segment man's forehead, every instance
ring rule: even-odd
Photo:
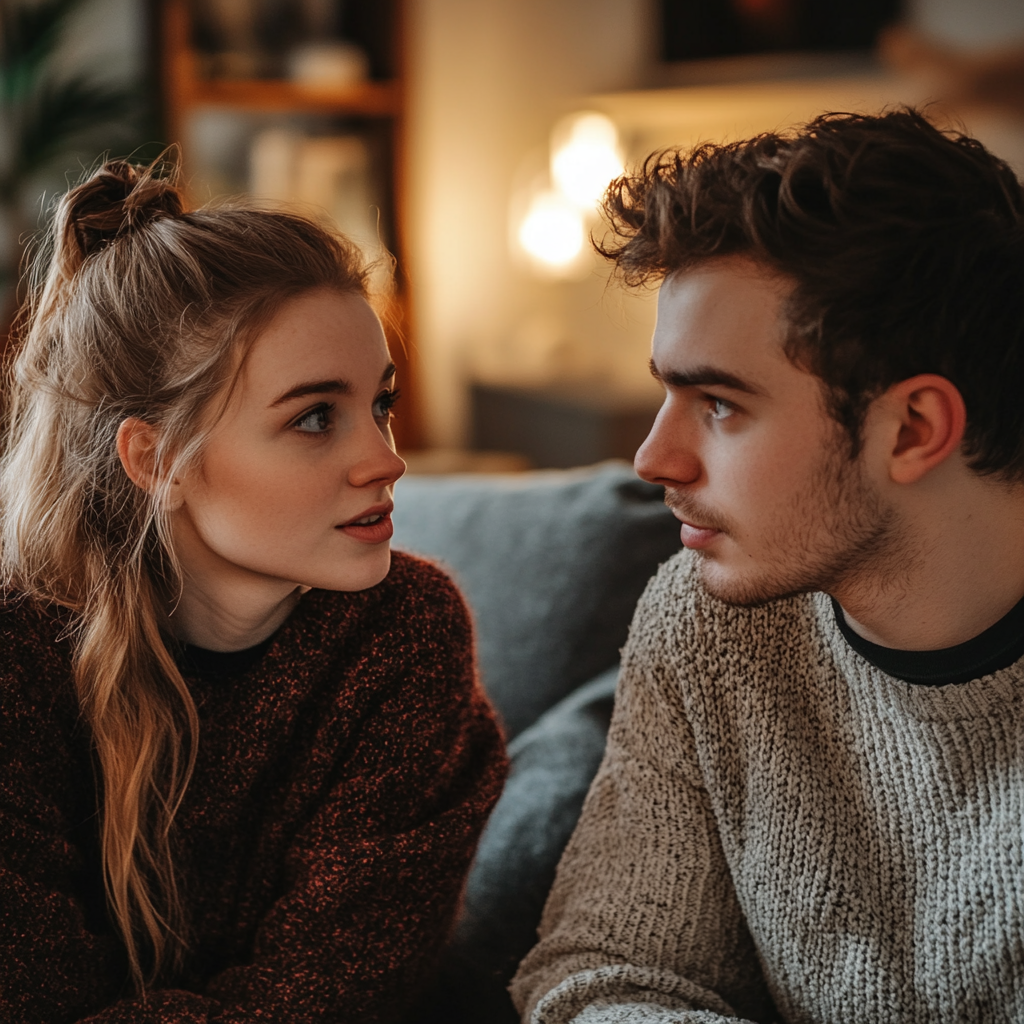
[[[765,272],[748,260],[723,260],[671,275],[663,283],[659,292],[657,321],[654,338],[654,358],[659,367],[664,358],[695,360],[701,363],[725,361],[739,364],[781,357],[785,334],[783,303],[789,291],[784,281]]]

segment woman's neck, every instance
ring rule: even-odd
[[[246,595],[236,590],[229,594],[217,594],[217,588],[197,587],[195,578],[186,578],[181,594],[170,615],[171,629],[177,638],[189,644],[213,651],[224,652],[242,650],[260,643],[274,633],[284,622],[294,609],[302,593],[308,588],[294,587],[284,597],[268,607],[266,600],[245,600]]]
[[[186,643],[212,651],[225,652],[241,650],[258,644],[273,634],[291,614],[303,593],[309,589],[294,582],[267,576],[244,569],[217,555],[196,537],[194,528],[187,517],[177,516],[173,521],[175,551],[182,570],[182,588],[170,611],[170,627],[175,636]]]

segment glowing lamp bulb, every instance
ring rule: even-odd
[[[581,208],[591,208],[598,202],[609,182],[624,171],[615,125],[604,115],[592,113],[576,116],[555,135],[561,137],[561,144],[555,147],[551,159],[551,174],[559,190]]]
[[[524,250],[539,261],[553,268],[563,267],[573,262],[584,248],[585,230],[582,218],[578,210],[562,196],[554,192],[543,192],[534,197],[518,231],[518,239]]]

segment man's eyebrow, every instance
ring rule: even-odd
[[[290,389],[272,402],[270,407],[275,407],[297,398],[315,394],[335,394],[346,395],[351,393],[352,387],[349,382],[341,379],[304,382]]]
[[[651,374],[658,381],[666,386],[679,388],[692,387],[722,386],[748,394],[761,396],[765,394],[764,390],[751,382],[727,371],[708,365],[698,366],[688,371],[660,371],[652,357],[649,363]]]

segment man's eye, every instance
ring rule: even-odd
[[[391,389],[383,392],[378,396],[374,404],[374,416],[379,419],[388,419],[395,404],[401,395],[398,389]]]
[[[724,420],[733,414],[734,408],[730,403],[710,396],[710,415],[712,419],[719,420]]]
[[[301,432],[314,433],[322,433],[328,430],[331,424],[330,416],[333,406],[325,404],[310,410],[294,423],[294,427]]]

